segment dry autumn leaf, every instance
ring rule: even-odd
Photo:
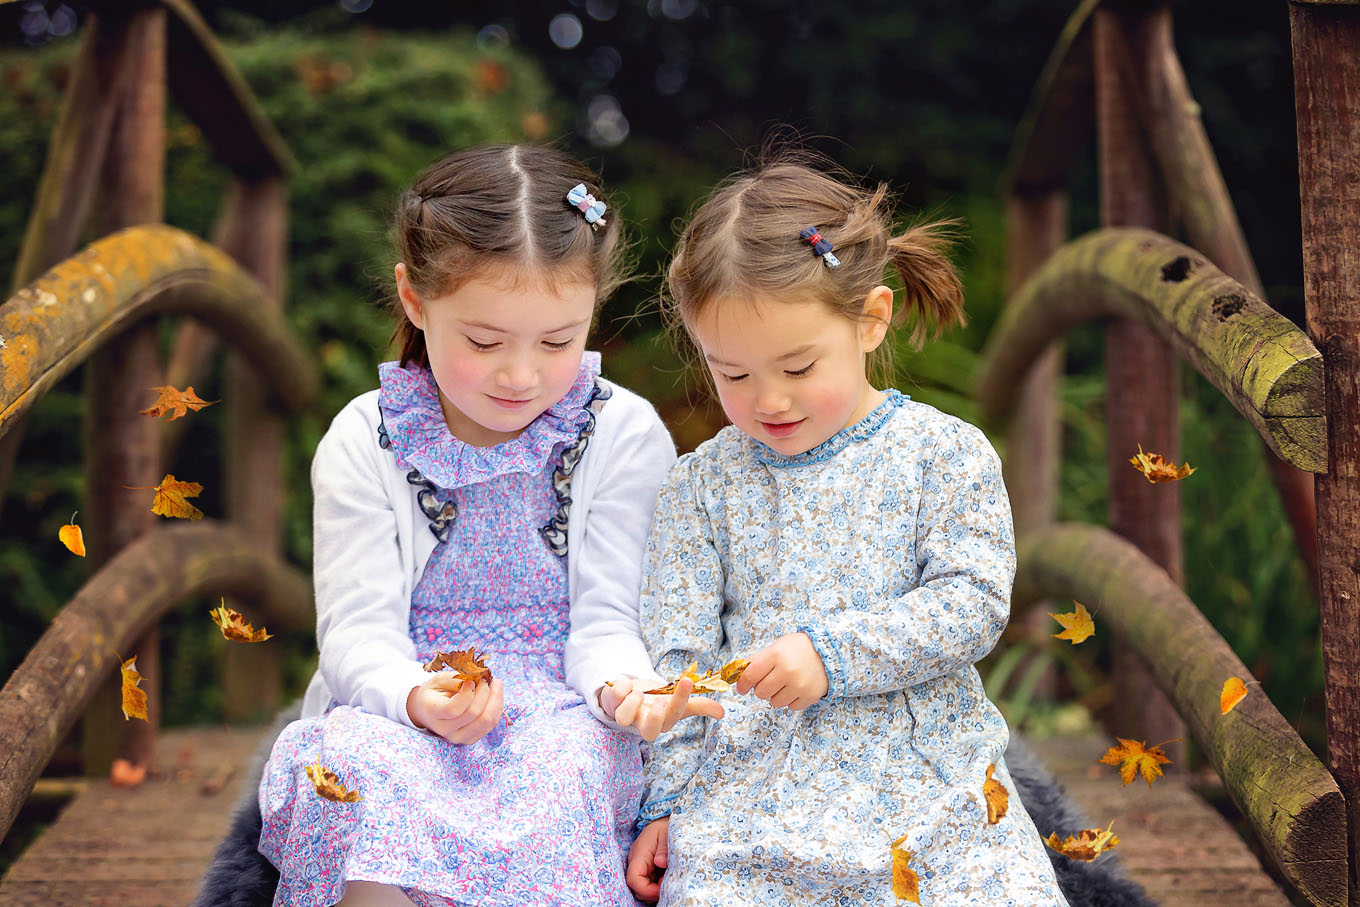
[[[906,840],[905,836],[894,841],[891,847],[892,863],[892,891],[898,899],[920,904],[919,891],[919,879],[916,872],[911,869],[909,865],[915,854],[899,846]]]
[[[357,802],[360,798],[359,791],[355,790],[347,790],[335,772],[323,767],[318,759],[316,763],[305,766],[305,771],[319,796],[327,800],[350,803]]]
[[[1146,476],[1149,482],[1154,484],[1179,480],[1188,476],[1194,472],[1195,468],[1186,463],[1178,468],[1171,462],[1166,461],[1162,454],[1152,453],[1145,453],[1139,444],[1139,453],[1134,457],[1130,458],[1130,463]]]
[[[196,520],[203,519],[204,513],[185,499],[200,495],[204,487],[199,483],[178,481],[172,474],[167,474],[158,486],[122,486],[129,490],[152,490],[156,492],[151,510],[155,514],[168,517]]]
[[[717,670],[708,672],[702,676],[698,674],[698,663],[694,662],[687,666],[681,676],[690,678],[694,682],[693,693],[718,692],[726,692],[737,682],[749,663],[746,659],[737,658]],[[645,691],[648,695],[667,695],[675,693],[680,677],[665,686]]]
[[[144,782],[147,774],[147,767],[143,765],[135,765],[127,759],[118,758],[113,761],[110,769],[109,782],[112,786],[127,788],[137,787]]]
[[[988,766],[983,787],[983,792],[986,803],[988,816],[988,824],[996,825],[1007,813],[1009,796],[1007,789],[1001,782],[993,779],[993,774],[995,770],[995,762]]]
[[[1073,612],[1062,614],[1048,613],[1065,629],[1060,633],[1052,634],[1053,638],[1069,640],[1073,645],[1079,644],[1093,635],[1095,630],[1093,618],[1084,606],[1079,602],[1074,602],[1075,608]]]
[[[211,619],[218,625],[224,638],[231,641],[250,642],[261,642],[273,637],[262,627],[256,631],[238,611],[225,607],[224,598],[222,604],[210,612]]]
[[[78,556],[85,557],[86,551],[81,528],[75,524],[76,513],[73,513],[70,523],[61,527],[59,531],[59,539],[70,551]]]
[[[122,663],[121,676],[122,709],[126,721],[134,717],[143,720],[148,720],[147,707],[147,693],[138,687],[142,678],[135,668],[136,655]]]
[[[1172,763],[1160,748],[1168,743],[1178,742],[1180,738],[1147,748],[1143,742],[1118,738],[1120,746],[1109,748],[1099,761],[1104,764],[1119,765],[1120,776],[1125,786],[1140,772],[1151,788],[1153,781],[1162,776],[1161,765]]]
[[[1236,676],[1232,676],[1224,683],[1220,697],[1220,709],[1222,714],[1226,714],[1234,708],[1246,696],[1248,691],[1245,682]]]
[[[151,389],[160,395],[152,406],[138,412],[156,419],[169,411],[171,421],[185,416],[190,409],[198,411],[219,401],[204,401],[197,397],[192,386],[181,392],[172,386],[159,386]]]
[[[1113,848],[1120,843],[1119,838],[1112,833],[1112,823],[1104,830],[1098,828],[1081,830],[1075,836],[1069,835],[1064,841],[1059,842],[1057,832],[1052,833],[1043,841],[1051,848],[1069,858],[1090,862],[1094,860],[1102,853]]]
[[[456,680],[472,682],[473,684],[492,681],[492,673],[484,661],[485,653],[479,655],[474,647],[466,650],[449,653],[438,652],[433,659],[424,666],[426,671],[435,672],[446,669],[456,672]]]

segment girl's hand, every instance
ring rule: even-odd
[[[724,708],[716,701],[700,697],[691,697],[694,682],[687,677],[681,680],[673,694],[645,694],[634,678],[622,676],[601,688],[598,695],[601,707],[609,717],[621,726],[635,726],[644,740],[651,741],[683,718],[697,715],[714,718],[723,718]]]
[[[669,815],[653,821],[642,829],[630,850],[625,881],[638,899],[653,902],[659,898],[661,877],[668,863],[668,837]]]
[[[440,672],[434,674],[420,686],[412,689],[407,698],[407,713],[418,728],[427,729],[451,743],[468,744],[478,741],[495,728],[501,717],[503,706],[503,686],[500,680],[494,679],[489,683],[472,684],[458,680],[452,674]]]
[[[799,632],[784,636],[752,655],[736,686],[737,692],[743,694],[753,690],[758,698],[768,701],[773,708],[805,709],[825,696],[830,686],[824,664],[807,634]]]

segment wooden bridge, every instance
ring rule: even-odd
[[[1011,299],[986,348],[975,393],[991,419],[1011,421],[1006,468],[1020,544],[1014,609],[1042,599],[1076,597],[1098,611],[1119,640],[1115,677],[1126,686],[1120,733],[1151,739],[1191,737],[1252,831],[1244,842],[1176,770],[1149,792],[1120,788],[1095,761],[1103,743],[1090,739],[1038,742],[1040,753],[1088,813],[1119,824],[1125,869],[1160,903],[1360,905],[1360,243],[1360,4],[1353,0],[1296,0],[1287,4],[1292,26],[1305,269],[1306,332],[1269,308],[1174,50],[1168,5],[1084,0],[1064,30],[1018,133],[1006,179]],[[88,374],[85,516],[92,574],[0,691],[0,835],[20,813],[69,796],[61,814],[0,880],[0,904],[185,904],[220,837],[261,731],[244,726],[157,732],[156,622],[179,602],[198,595],[234,595],[273,628],[311,627],[310,581],[280,558],[281,444],[286,413],[309,405],[318,373],[281,318],[289,154],[188,0],[105,0],[87,22],[9,296],[0,320],[0,489],[8,482],[27,410],[61,378],[82,365]],[[1183,553],[1178,487],[1151,486],[1122,463],[1139,444],[1178,459],[1178,360],[1202,373],[1261,435],[1302,555],[1318,584],[1324,657],[1328,748],[1325,765],[1259,691],[1223,716],[1216,696],[1224,678],[1251,674],[1180,588]],[[224,450],[227,520],[166,527],[118,491],[119,484],[155,485],[180,439],[173,426],[138,417],[146,387],[193,384],[218,342],[232,353]],[[1107,348],[1111,527],[1055,524],[1061,336],[1077,323],[1105,321]],[[166,91],[197,124],[233,177],[212,244],[161,224]],[[1092,126],[1097,137],[1103,229],[1067,241],[1067,175]],[[281,671],[270,646],[236,647],[225,668],[226,703],[279,702]],[[152,702],[150,724],[118,719],[115,651],[137,652]],[[80,723],[86,778],[39,779],[60,742]],[[129,791],[104,782],[115,755],[151,769],[148,782]],[[169,362],[160,361],[150,315],[183,314]],[[88,226],[103,238],[80,250]]]

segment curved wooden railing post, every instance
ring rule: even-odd
[[[1360,905],[1360,6],[1353,1],[1324,6],[1300,1],[1290,5],[1302,211],[1305,306],[1308,329],[1324,359],[1327,412],[1327,473],[1316,477],[1320,604],[1329,765],[1348,801],[1351,860],[1350,903]]]
[[[1128,466],[1128,459],[1140,446],[1174,460],[1180,456],[1179,414],[1180,386],[1177,359],[1169,346],[1141,324],[1115,321],[1106,328],[1106,381],[1107,459],[1110,489],[1109,524],[1114,531],[1129,539],[1180,583],[1183,578],[1180,489],[1175,484],[1154,487]],[[1171,16],[1169,6],[1125,11],[1107,4],[1096,10],[1092,21],[1099,167],[1101,222],[1106,226],[1138,226],[1166,232],[1169,222],[1166,192],[1136,112],[1145,106],[1150,33]],[[1184,726],[1165,697],[1156,692],[1145,665],[1120,644],[1114,651],[1115,706],[1120,727],[1148,739],[1169,740],[1184,737]],[[1176,766],[1184,766],[1183,745],[1174,742],[1166,749]]]

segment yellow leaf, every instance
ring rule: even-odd
[[[360,797],[358,790],[347,790],[336,773],[322,766],[318,758],[317,762],[306,766],[304,771],[313,784],[318,795],[327,800],[350,803],[359,801]]]
[[[1081,830],[1075,836],[1069,835],[1060,843],[1056,831],[1043,840],[1051,848],[1069,858],[1090,862],[1094,860],[1102,853],[1116,846],[1121,841],[1112,833],[1112,820],[1110,826],[1103,830],[1098,828]]]
[[[139,411],[140,414],[158,418],[168,412],[171,413],[170,421],[183,417],[189,409],[198,411],[219,401],[204,401],[197,397],[192,386],[181,392],[172,386],[161,386],[152,388],[160,396],[150,408]]]
[[[919,891],[919,879],[916,872],[908,867],[914,857],[913,853],[899,846],[906,840],[905,836],[896,840],[891,846],[892,864],[892,891],[898,899],[920,904]]]
[[[1194,472],[1195,468],[1186,463],[1178,469],[1173,462],[1168,462],[1161,454],[1153,453],[1144,453],[1139,444],[1139,453],[1134,457],[1130,458],[1130,463],[1146,476],[1149,482],[1154,484],[1179,480],[1188,476]]]
[[[193,520],[203,519],[204,513],[185,499],[200,495],[204,487],[199,483],[177,481],[173,475],[167,474],[159,485],[153,488],[144,486],[123,486],[130,490],[155,490],[156,494],[153,500],[152,512],[163,516]]]
[[[257,631],[247,622],[240,613],[232,609],[226,608],[223,600],[222,604],[210,612],[211,618],[219,627],[224,638],[231,641],[250,642],[261,642],[273,637],[262,627]]]
[[[1166,757],[1161,747],[1170,742],[1178,742],[1179,738],[1151,747],[1146,747],[1143,742],[1118,738],[1120,746],[1109,748],[1099,761],[1104,764],[1119,765],[1120,776],[1125,786],[1140,772],[1151,790],[1153,780],[1162,776],[1161,765],[1171,763],[1170,759]]]
[[[1094,634],[1095,629],[1092,616],[1082,604],[1074,601],[1075,608],[1073,612],[1062,614],[1048,613],[1065,629],[1057,634],[1052,634],[1053,638],[1070,640],[1073,645],[1081,643]]]
[[[698,672],[698,662],[693,662],[687,666],[681,676],[690,678],[693,682],[693,693],[716,692],[726,692],[737,682],[749,663],[746,659],[738,658],[728,663],[718,670],[708,672],[701,676]],[[662,687],[645,691],[648,695],[668,695],[675,692],[680,678]]]
[[[996,825],[1007,813],[1009,796],[1008,792],[1003,784],[992,777],[995,770],[995,764],[993,763],[988,766],[983,787],[983,792],[986,803],[988,816],[988,824]]]
[[[1220,708],[1222,714],[1226,714],[1234,708],[1248,693],[1245,682],[1233,675],[1223,685],[1220,698]]]
[[[87,556],[81,528],[75,524],[75,514],[73,514],[71,523],[63,526],[59,530],[59,540],[73,553],[82,557]]]
[[[122,677],[122,709],[126,721],[134,717],[143,720],[148,720],[147,707],[147,693],[138,687],[142,678],[135,668],[136,655],[122,663],[121,671]]]

